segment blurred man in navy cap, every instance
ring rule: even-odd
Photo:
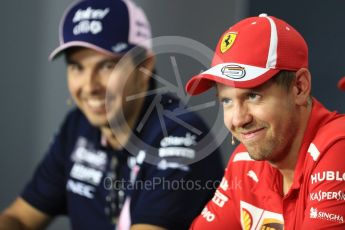
[[[154,93],[155,83],[152,74],[154,67],[154,58],[151,48],[151,33],[150,26],[143,11],[131,1],[89,0],[76,3],[69,7],[62,19],[60,27],[60,45],[49,57],[53,59],[60,54],[64,55],[67,65],[68,88],[76,106],[67,116],[46,155],[37,168],[32,178],[16,201],[5,210],[0,218],[0,229],[41,229],[48,225],[55,216],[64,214],[69,216],[72,228],[79,229],[187,229],[194,217],[199,213],[216,188],[210,184],[220,178],[223,170],[219,151],[201,158],[199,142],[208,131],[202,120],[193,113],[186,111],[181,113],[180,100],[167,94]],[[179,116],[170,118],[160,116],[159,112],[151,110],[157,102],[163,111],[172,111],[179,107]]]

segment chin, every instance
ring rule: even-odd
[[[101,127],[107,125],[108,125],[108,121],[106,117],[93,117],[87,116],[88,121],[94,126],[97,127]]]
[[[270,160],[271,153],[272,151],[258,147],[246,147],[249,154],[252,159],[258,161]]]
[[[252,159],[256,161],[263,161],[267,159],[259,154],[254,154],[249,151],[248,150],[249,154],[249,155],[251,158]]]

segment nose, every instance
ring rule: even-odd
[[[231,110],[230,112],[229,110],[230,116],[230,125],[231,129],[238,128],[242,128],[251,123],[253,118],[248,107],[245,103],[241,104],[240,103],[236,103]]]
[[[97,72],[93,71],[89,71],[89,72],[85,74],[88,76],[85,76],[85,90],[89,93],[94,93],[98,91],[102,88],[101,78]]]

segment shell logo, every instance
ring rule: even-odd
[[[238,65],[233,65],[233,64],[231,65],[227,65],[223,67],[222,68],[221,70],[222,74],[230,78],[235,79],[239,79],[243,78],[246,74],[246,72],[245,68]]]
[[[253,224],[253,219],[251,215],[248,210],[247,210],[243,208],[242,207],[241,219],[242,217],[243,229],[246,230],[250,230]]]

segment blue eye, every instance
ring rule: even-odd
[[[231,104],[232,102],[232,100],[228,98],[223,98],[220,100],[223,105],[223,106],[227,106]]]

